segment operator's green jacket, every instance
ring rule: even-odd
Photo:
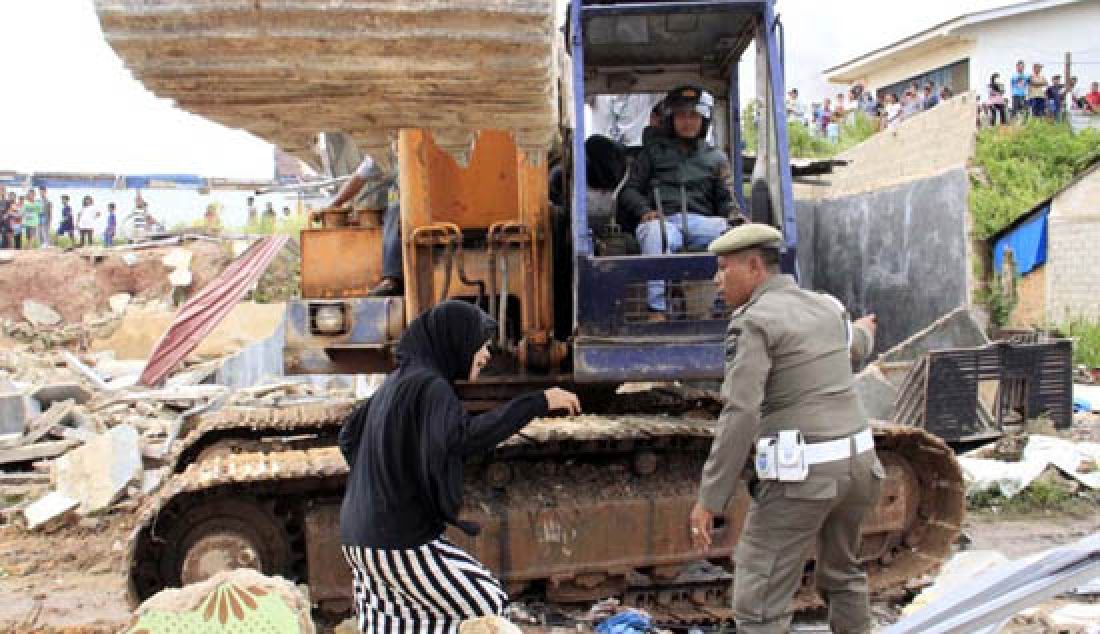
[[[633,230],[646,212],[659,209],[651,181],[656,180],[665,216],[681,213],[685,206],[688,212],[706,216],[729,217],[737,208],[733,198],[731,168],[727,156],[700,139],[686,145],[663,130],[651,136],[633,163],[629,177],[619,196],[619,203],[624,212],[624,229]],[[681,182],[684,194],[681,198]]]
[[[726,373],[722,390],[724,405],[710,456],[704,468],[699,501],[710,511],[720,514],[731,499],[757,438],[790,429],[800,429],[807,442],[821,442],[855,434],[869,426],[853,388],[852,360],[868,357],[873,348],[873,337],[867,330],[850,322],[842,305],[830,296],[799,288],[789,275],[775,275],[757,288],[748,301],[732,315],[726,337]]]

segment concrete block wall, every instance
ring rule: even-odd
[[[950,169],[966,166],[974,152],[976,126],[975,117],[975,97],[973,93],[965,93],[902,122],[895,127],[881,132],[859,145],[836,157],[850,161],[850,165],[838,169],[837,173],[829,176],[830,186],[801,190],[814,197],[827,199],[862,193],[938,175]]]
[[[1078,318],[1100,321],[1100,212],[1091,217],[1086,216],[1070,217],[1051,215],[1048,226],[1047,299],[1046,320],[1053,325]]]

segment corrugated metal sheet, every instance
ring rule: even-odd
[[[254,243],[248,250],[232,263],[214,280],[202,289],[181,308],[173,323],[155,346],[142,373],[140,384],[147,386],[159,385],[167,376],[222,320],[256,282],[288,240],[288,236],[272,236]]]

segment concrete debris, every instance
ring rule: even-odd
[[[190,271],[185,269],[179,269],[172,272],[169,276],[169,282],[174,287],[189,287],[192,283],[192,275]]]
[[[959,456],[959,462],[962,467],[968,495],[995,488],[1004,497],[1013,497],[1037,479],[1051,466],[1090,489],[1100,489],[1100,474],[1094,467],[1100,459],[1100,443],[1084,442],[1076,443],[1056,437],[1032,434],[1028,438],[1018,463],[980,457],[982,449]]]
[[[78,440],[60,440],[43,442],[7,449],[0,449],[0,465],[7,465],[19,463],[25,463],[59,456],[80,444]]]
[[[136,265],[139,260],[137,255],[133,253],[127,253],[120,257],[127,266],[132,267]]]
[[[27,400],[25,394],[19,391],[15,391],[14,386],[7,390],[0,386],[0,435],[16,434],[21,435],[25,429],[27,414]]]
[[[31,396],[43,407],[48,407],[54,403],[61,401],[70,400],[82,405],[91,400],[93,393],[78,382],[63,382],[39,386],[31,392]]]
[[[966,307],[959,307],[879,356],[877,361],[890,363],[894,362],[915,361],[931,350],[978,347],[989,344],[989,340],[981,326]]]
[[[69,368],[78,373],[92,384],[95,389],[102,391],[108,389],[108,385],[104,381],[97,373],[82,362],[74,355],[65,350],[62,354],[66,364]]]
[[[51,432],[55,426],[59,425],[69,417],[75,406],[75,402],[71,399],[52,403],[47,411],[36,417],[29,426],[25,435],[21,440],[21,444],[33,444]]]
[[[85,515],[105,511],[125,492],[128,485],[141,483],[143,474],[139,434],[133,426],[119,425],[76,450],[68,453],[55,461],[57,490],[80,501],[80,514]]]
[[[189,270],[192,258],[192,254],[190,250],[183,248],[174,248],[169,251],[162,259],[163,264],[171,270],[181,270],[179,269]]]
[[[117,315],[121,315],[124,314],[131,300],[132,296],[128,293],[118,293],[111,296],[107,299],[113,313]]]
[[[279,577],[268,577],[248,567],[220,572],[209,579],[180,588],[164,589],[148,599],[137,608],[129,632],[161,633],[210,631],[210,619],[216,616],[222,625],[217,631],[257,631],[302,634],[314,634],[317,630],[311,619],[311,604],[303,592],[292,583]]]
[[[0,263],[9,263],[15,261],[15,252],[11,250],[5,249],[0,251]]]
[[[23,509],[25,525],[28,530],[49,530],[57,527],[65,522],[79,505],[79,501],[58,492],[51,492]]]
[[[62,321],[61,315],[51,307],[43,303],[30,299],[23,300],[23,315],[25,319],[35,326],[54,326],[58,324]]]
[[[854,387],[864,411],[869,418],[876,420],[889,420],[893,418],[898,391],[897,387],[889,382],[877,365],[870,365],[855,377]]]
[[[1076,603],[1063,606],[1048,613],[1044,619],[1046,625],[1053,631],[1063,634],[1100,634],[1100,604],[1086,604]]]
[[[522,634],[522,630],[517,626],[506,619],[498,616],[487,616],[466,620],[461,622],[458,629],[459,634]]]

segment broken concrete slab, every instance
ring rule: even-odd
[[[311,618],[311,604],[303,592],[292,583],[279,577],[268,577],[248,567],[219,572],[209,579],[182,587],[162,590],[142,603],[135,612],[134,621],[128,632],[143,631],[152,634],[206,631],[211,623],[209,615],[222,615],[232,619],[233,631],[266,631],[290,634],[314,634],[317,630]]]
[[[24,446],[0,450],[0,465],[4,465],[41,460],[47,458],[54,458],[66,452],[80,444],[78,440],[62,440],[41,442]]]
[[[64,523],[66,516],[71,517],[71,513],[78,507],[79,501],[56,491],[48,494],[23,509],[23,516],[28,530],[46,530],[57,527],[60,523]]]
[[[25,444],[33,444],[51,432],[52,428],[68,418],[75,406],[75,402],[71,399],[54,403],[44,412],[34,419],[28,427],[27,433],[21,441]]]
[[[162,259],[163,264],[168,268],[172,270],[189,269],[192,258],[192,252],[184,248],[174,248],[169,251]]]
[[[1042,619],[1051,630],[1060,634],[1095,634],[1100,631],[1100,604],[1071,603],[1051,611]]]
[[[20,434],[24,433],[27,416],[27,401],[24,392],[12,390],[6,391],[0,390],[0,435]]]
[[[863,408],[865,414],[871,419],[888,421],[893,419],[898,389],[885,378],[877,366],[871,365],[855,377],[854,388]]]
[[[41,302],[31,299],[24,299],[22,307],[23,317],[32,324],[36,326],[54,326],[58,324],[62,321],[61,315],[51,307]]]
[[[130,484],[140,484],[143,473],[139,434],[135,428],[129,425],[119,425],[55,461],[57,491],[81,501],[79,512],[83,515],[104,511],[114,504]]]
[[[888,362],[915,361],[931,350],[978,347],[989,344],[989,340],[981,326],[966,307],[959,307],[897,345],[879,355],[877,362]]]
[[[184,269],[178,269],[169,274],[169,282],[174,287],[189,287],[192,283],[192,274],[190,270]]]
[[[110,296],[108,302],[113,313],[117,315],[121,315],[124,314],[131,300],[132,296],[128,293],[117,293]]]
[[[31,396],[38,401],[43,408],[47,408],[57,402],[70,400],[77,404],[84,404],[91,400],[93,394],[81,384],[73,382],[64,382],[40,386],[31,392]]]

